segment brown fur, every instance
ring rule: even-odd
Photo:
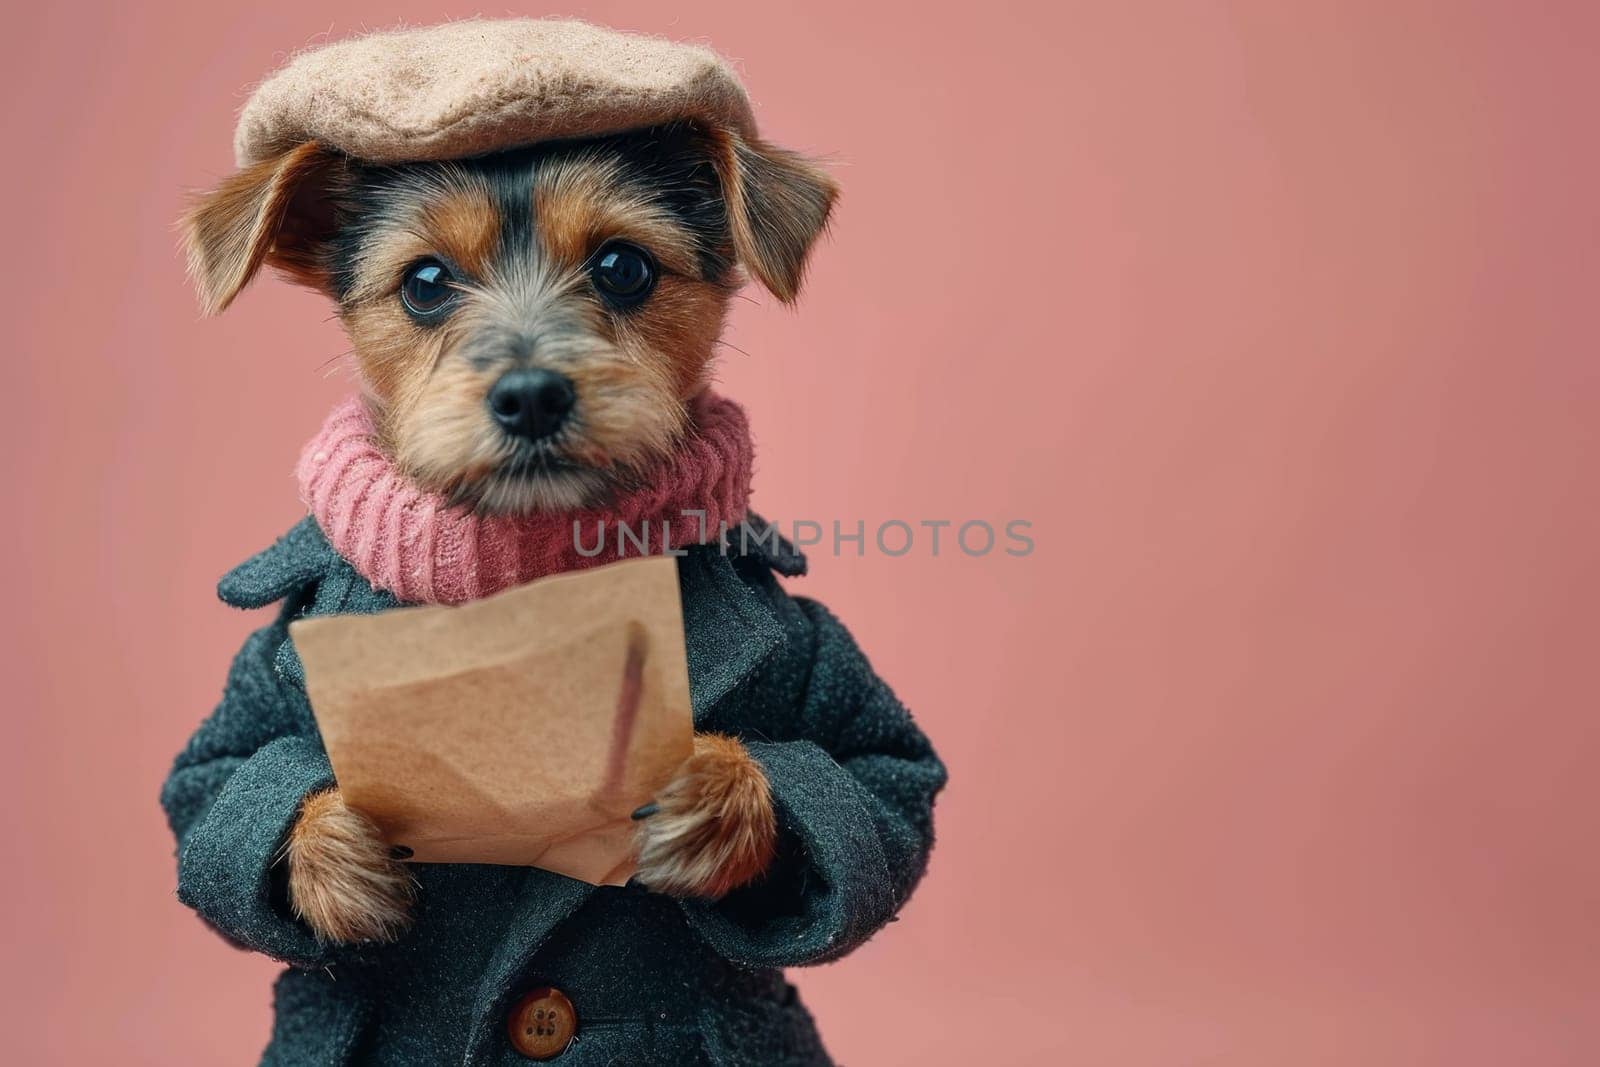
[[[386,844],[369,818],[345,805],[336,787],[307,797],[285,844],[291,907],[321,939],[330,942],[392,941],[408,927],[414,883],[402,864],[391,858]]]
[[[741,742],[733,738],[714,734],[696,734],[693,754],[657,799],[658,812],[642,820],[638,831],[639,863],[636,878],[652,890],[674,896],[716,899],[763,876],[773,861],[776,845],[776,822],[766,775]]]
[[[793,303],[799,294],[810,250],[826,226],[839,193],[836,183],[816,165],[796,153],[724,131],[712,131],[716,163],[721,179],[734,241],[740,257],[768,289],[785,303]]]
[[[591,503],[608,482],[622,481],[671,447],[687,429],[685,402],[705,385],[727,306],[727,286],[696,276],[695,244],[676,219],[623,181],[616,160],[577,155],[538,171],[531,192],[539,260],[513,263],[492,254],[503,222],[468,174],[444,171],[436,198],[398,215],[396,224],[368,243],[342,314],[376,406],[380,432],[402,469],[424,487],[462,496],[492,510],[571,507]],[[483,414],[484,397],[507,365],[449,357],[475,334],[518,319],[537,319],[548,350],[540,354],[571,379],[580,397],[592,398],[563,442],[563,454],[583,468],[564,482],[519,487],[516,493],[497,491],[493,477],[507,457],[509,444]],[[604,314],[587,294],[583,268],[596,249],[608,240],[625,240],[649,249],[661,269],[657,288],[645,305],[625,317]],[[392,299],[392,286],[408,265],[429,254],[444,254],[477,277],[458,311],[440,326],[421,328]]]
[[[553,261],[569,268],[578,268],[599,245],[610,239],[624,239],[650,249],[662,266],[680,275],[691,276],[695,273],[694,244],[678,223],[665,211],[623,184],[621,168],[615,161],[578,156],[541,171],[533,191],[535,224],[542,246]]]
[[[220,314],[269,258],[298,281],[319,286],[323,280],[313,250],[315,234],[287,223],[297,191],[314,175],[334,165],[334,157],[314,142],[306,142],[276,158],[239,170],[210,193],[195,201],[181,222],[190,276],[196,286],[204,314]],[[307,214],[308,223],[316,218],[315,211]]]
[[[434,237],[437,248],[424,249],[424,253],[437,251],[442,252],[470,273],[482,275],[490,269],[498,242],[500,218],[485,192],[471,183],[464,183],[465,187],[448,191],[425,209],[425,232]]]
[[[335,298],[384,444],[413,480],[485,511],[555,510],[597,504],[689,433],[688,402],[705,387],[738,274],[727,267],[737,260],[785,303],[798,295],[810,247],[825,227],[838,190],[826,175],[799,156],[725,130],[648,131],[664,153],[690,146],[700,160],[681,189],[719,199],[698,217],[666,204],[605,142],[559,150],[530,172],[525,195],[533,228],[506,249],[506,191],[470,161],[385,172],[306,143],[237,173],[195,204],[182,223],[192,274],[206,312],[222,311],[265,262]],[[766,777],[740,741],[698,734],[695,750],[639,829],[639,880],[663,894],[714,899],[763,876],[775,856],[776,824]],[[406,928],[414,885],[372,824],[331,790],[308,797],[284,847],[292,907],[321,938],[336,942],[392,939]],[[528,456],[495,427],[486,410],[486,393],[508,367],[544,367],[568,376],[578,400],[573,415],[541,456],[558,461],[525,476],[515,469]],[[645,302],[624,312],[605,305],[591,286],[587,266],[601,245],[618,239],[646,249],[657,264],[657,286]],[[398,291],[409,268],[431,257],[459,268],[457,304],[437,322],[419,323],[401,305]]]
[[[531,191],[538,259],[508,262],[499,247],[503,221],[482,177],[464,164],[435,164],[422,196],[392,205],[383,229],[366,239],[340,310],[385,443],[406,472],[425,488],[446,492],[486,510],[556,509],[590,505],[675,445],[687,429],[686,402],[706,386],[732,291],[728,280],[699,276],[695,239],[670,212],[630,182],[621,160],[581,148],[539,169]],[[194,206],[183,222],[192,270],[206,311],[222,310],[264,262],[273,263],[298,281],[332,291],[329,242],[361,167],[308,142],[239,172]],[[784,302],[796,299],[810,248],[825,226],[838,191],[829,177],[800,156],[725,130],[695,130],[721,189],[731,253]],[[514,451],[484,415],[484,398],[507,364],[454,357],[475,330],[504,328],[506,323],[536,323],[539,336],[549,339],[549,362],[574,381],[582,412],[559,446],[572,467],[537,484],[506,485],[497,475]],[[588,258],[607,240],[626,240],[649,250],[659,265],[658,287],[644,306],[627,315],[606,314],[587,292],[583,271]],[[460,310],[442,325],[421,327],[402,310],[395,294],[406,268],[430,255],[443,257],[471,275]]]

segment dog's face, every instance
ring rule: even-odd
[[[420,483],[490,511],[581,506],[668,449],[685,429],[685,401],[703,388],[731,291],[733,250],[714,170],[692,136],[624,138],[504,154],[470,162],[352,169],[337,209],[344,220],[332,243],[332,281],[363,377],[380,406],[387,445],[401,467]]]
[[[264,261],[327,293],[337,303],[386,448],[416,483],[486,512],[553,510],[600,504],[611,490],[627,485],[690,430],[687,402],[705,387],[727,306],[746,266],[783,300],[796,296],[808,249],[824,225],[835,194],[831,180],[799,157],[722,132],[677,125],[588,141],[549,144],[466,161],[380,166],[363,164],[308,144],[235,176],[199,203],[186,221],[192,267],[207,307],[221,310]]]

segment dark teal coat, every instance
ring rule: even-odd
[[[225,576],[218,589],[223,601],[247,609],[284,601],[275,621],[251,635],[234,662],[223,699],[178,757],[161,798],[178,845],[178,896],[229,940],[291,964],[276,984],[274,1030],[265,1065],[393,1064],[409,1067],[524,1063],[505,1037],[506,1013],[529,988],[556,985],[572,999],[580,1020],[578,1038],[555,1064],[810,1065],[829,1063],[812,1022],[780,968],[830,961],[850,951],[895,917],[925,869],[932,838],[931,808],[946,772],[902,705],[871,669],[843,626],[816,602],[787,596],[773,576],[803,570],[799,557],[777,550],[725,556],[713,548],[694,548],[678,562],[696,729],[741,737],[770,778],[781,832],[780,859],[767,879],[714,903],[672,900],[632,886],[597,888],[541,869],[476,865],[417,865],[418,899],[413,929],[394,945],[334,946],[320,943],[287,909],[279,851],[302,798],[333,780],[304,691],[302,670],[285,627],[301,615],[374,612],[397,606],[390,594],[375,590],[335,553],[309,518],[273,546]]]

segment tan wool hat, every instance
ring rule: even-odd
[[[756,129],[748,98],[728,64],[708,49],[561,19],[463,20],[424,28],[378,32],[302,51],[259,85],[243,107],[233,141],[239,166],[255,164],[311,140],[361,159],[383,163],[463,158],[546,140],[601,135],[678,120],[695,120],[751,137]]]

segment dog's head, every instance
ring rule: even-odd
[[[223,310],[264,263],[331,296],[344,324],[384,443],[402,469],[419,484],[483,511],[516,512],[595,505],[672,448],[688,427],[687,401],[704,388],[728,302],[748,270],[785,303],[797,297],[809,248],[825,225],[837,191],[829,178],[804,158],[729,132],[679,124],[593,140],[552,143],[465,161],[375,166],[309,143],[239,172],[197,201],[183,223],[192,274],[207,312]]]

